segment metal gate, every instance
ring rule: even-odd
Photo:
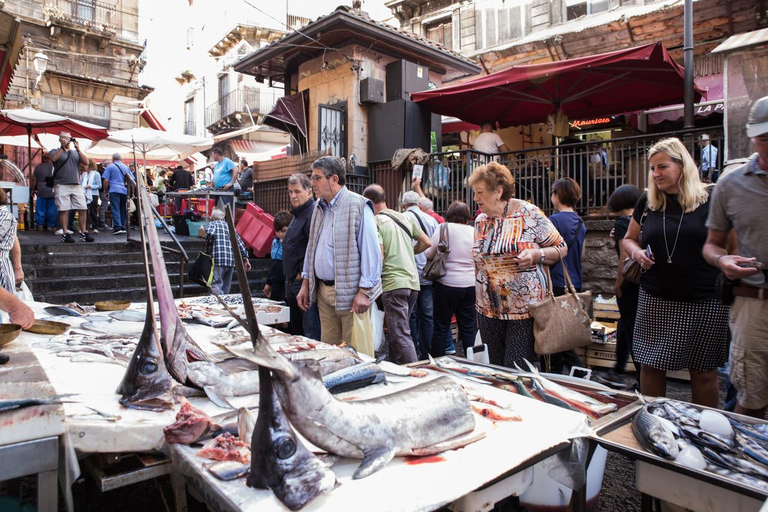
[[[345,130],[346,118],[346,105],[319,105],[320,120],[319,133],[319,150],[326,150],[330,148],[332,156],[340,157],[346,156],[346,134]]]

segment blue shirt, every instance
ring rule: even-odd
[[[132,177],[130,171],[126,165],[118,161],[108,165],[102,177],[104,179],[108,180],[109,184],[109,193],[127,194],[127,189],[125,185],[125,177],[128,176],[131,181],[135,181]]]
[[[587,232],[585,224],[575,212],[558,212],[549,217],[549,219],[564,239],[568,246],[568,253],[564,259],[567,269],[575,288],[579,291],[582,287],[582,266],[581,257]],[[565,280],[560,261],[550,268],[553,288],[556,292],[565,288]]]
[[[283,260],[283,245],[281,241],[277,236],[273,240],[271,247],[271,260]]]
[[[711,169],[716,170],[718,169],[717,161],[718,157],[718,149],[711,144],[709,144],[701,149],[701,159],[700,170],[703,172],[707,172]]]
[[[361,263],[361,275],[359,288],[371,288],[377,285],[380,281],[382,269],[382,256],[378,240],[376,220],[372,208],[365,207],[357,242],[360,251]],[[333,227],[335,214],[333,209],[339,197],[338,193],[329,204],[322,199],[318,200],[317,207],[324,209],[324,216],[323,223],[316,248],[314,272],[318,279],[331,281],[335,280]],[[305,257],[302,278],[309,279],[311,270],[309,266],[310,258]]]
[[[428,236],[431,239],[434,233],[437,229],[439,225],[435,219],[421,211],[418,206],[410,206],[405,213],[409,213],[413,216],[415,221]],[[417,254],[414,257],[417,268],[421,286],[428,286],[433,284],[433,282],[422,277],[422,273],[427,261],[426,250],[421,253]],[[414,240],[413,245],[415,246],[418,242]]]
[[[213,174],[213,184],[215,188],[222,188],[232,182],[233,170],[235,166],[234,162],[228,158],[224,157],[221,161],[217,162],[214,167]]]

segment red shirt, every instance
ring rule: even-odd
[[[441,224],[445,223],[445,219],[434,211],[430,211],[432,212],[428,212],[428,215],[435,219],[439,224]]]

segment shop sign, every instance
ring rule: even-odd
[[[571,124],[572,127],[577,128],[581,128],[594,126],[611,123],[614,119],[611,117],[600,117],[596,118],[582,120],[574,120]]]

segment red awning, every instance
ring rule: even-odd
[[[695,78],[695,82],[696,86],[705,91],[706,101],[699,104],[694,104],[694,117],[706,117],[715,113],[724,114],[723,74],[716,74]],[[681,104],[664,107],[647,112],[648,116],[648,124],[658,124],[665,121],[676,121],[684,117],[683,105]]]
[[[556,112],[559,106],[570,119],[608,115],[678,103],[683,100],[684,89],[683,68],[674,61],[661,43],[646,45],[608,53],[556,62],[515,67],[456,85],[412,94],[412,99],[430,106],[433,112],[457,117],[465,121],[478,124],[485,120],[496,121],[503,127],[546,122],[548,115]],[[696,89],[697,102],[703,91]]]
[[[142,119],[146,122],[148,127],[157,130],[163,131],[167,131],[166,129],[156,115],[150,109],[146,109],[141,112]]]

